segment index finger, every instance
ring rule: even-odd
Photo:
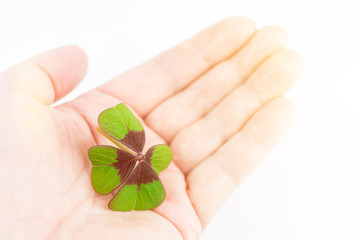
[[[204,30],[196,35],[192,38],[184,42],[148,61],[116,77],[112,80],[99,87],[98,90],[106,93],[120,99],[130,105],[140,116],[144,116],[151,110],[163,101],[185,87],[217,63],[228,58],[235,52],[252,36],[255,31],[255,25],[253,21],[243,17],[233,17],[224,20]]]

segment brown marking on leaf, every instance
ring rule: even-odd
[[[136,184],[139,191],[141,183],[145,184],[150,183],[151,183],[155,180],[159,180],[159,178],[155,172],[151,167],[146,161],[143,160],[139,162],[139,163],[132,172],[129,176],[126,181],[126,185],[129,185]]]
[[[117,153],[118,157],[115,159],[118,161],[112,164],[110,164],[116,168],[114,169],[118,169],[118,175],[120,175],[120,176],[123,181],[129,174],[133,170],[137,160],[136,156],[133,155],[120,149],[117,149]]]
[[[145,131],[141,131],[139,132],[131,130],[128,130],[128,132],[122,140],[119,140],[121,143],[135,152],[139,154],[142,152],[145,142]]]
[[[149,163],[151,166],[151,158],[154,150],[156,146],[157,146],[159,145],[155,145],[153,146],[146,152],[145,157],[145,161]]]

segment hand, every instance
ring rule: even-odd
[[[50,106],[74,88],[85,75],[87,64],[86,56],[79,48],[72,46],[60,48],[29,59],[10,69],[0,75],[1,105],[1,162],[0,239],[120,239],[197,239],[204,228],[242,180],[271,149],[288,127],[293,116],[293,105],[281,96],[298,80],[302,67],[302,60],[295,51],[285,50],[286,33],[278,27],[266,27],[256,31],[253,21],[239,17],[234,17],[223,21],[201,32],[194,37],[163,53],[151,60],[120,75],[103,85],[69,102],[55,107]],[[95,193],[91,185],[90,175],[91,165],[87,155],[88,148],[97,144],[113,145],[96,130],[98,114],[103,110],[124,101],[143,121],[147,137],[145,149],[152,145],[165,142],[170,145],[174,153],[174,158],[169,168],[160,174],[168,196],[162,205],[151,211],[114,212],[108,209],[107,204],[112,196],[101,196]]]

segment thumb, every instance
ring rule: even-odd
[[[49,51],[24,61],[0,74],[0,90],[3,92],[21,92],[31,96],[36,100],[46,105],[50,105],[67,94],[81,81],[85,74],[87,69],[87,58],[83,50],[76,46],[66,46]]]

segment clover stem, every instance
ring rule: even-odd
[[[121,149],[133,155],[137,155],[138,154],[134,151],[126,147],[126,146],[119,142],[115,140],[104,132],[104,130],[103,132],[99,126],[97,126],[97,130],[108,139]]]

